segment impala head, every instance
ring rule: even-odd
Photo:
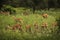
[[[48,14],[43,14],[42,16],[45,18],[49,17],[48,16]]]
[[[14,26],[13,25],[12,30],[16,30],[16,27]]]

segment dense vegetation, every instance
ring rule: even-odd
[[[59,10],[60,6],[60,0],[0,0],[0,40],[60,40],[60,8]]]
[[[0,14],[0,39],[3,40],[60,40],[59,36],[60,38],[60,31],[59,33],[60,29],[60,23],[59,25],[60,21],[60,18],[59,17],[60,11],[56,10],[36,10],[34,14],[33,15],[33,11],[31,9],[21,8],[13,8],[16,12],[16,14],[11,14],[11,15],[4,12],[5,13]],[[44,17],[43,13],[44,14],[47,14],[49,16]],[[20,27],[21,27],[21,28],[20,29]]]
[[[10,5],[14,7],[24,7],[36,9],[44,9],[49,8],[47,9],[52,8],[60,8],[60,0],[0,0],[0,8],[4,5]]]

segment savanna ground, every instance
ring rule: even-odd
[[[60,24],[59,26],[60,21],[60,17],[59,19],[60,15],[59,17],[60,13],[59,9],[53,10],[55,9],[45,10],[36,10],[34,14],[33,15],[32,9],[26,9],[25,11],[25,8],[13,8],[16,10],[16,14],[14,14],[8,15],[10,14],[7,15],[3,13],[4,14],[0,14],[0,40],[60,40],[60,34],[59,30],[60,32],[59,28],[60,30]],[[49,15],[45,18],[44,19],[43,14],[47,14]],[[15,26],[18,27],[22,27],[20,28],[15,28]],[[15,25],[18,24],[17,26]],[[20,24],[20,25],[19,26],[19,24]]]

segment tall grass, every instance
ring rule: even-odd
[[[24,9],[15,9],[16,11],[16,15],[12,15],[8,16],[0,14],[0,40],[59,40],[59,36],[60,37],[58,33],[57,35],[58,26],[53,27],[52,24],[53,22],[57,22],[56,21],[57,16],[54,15],[59,15],[57,13],[59,12],[57,12],[53,11],[55,12],[51,11],[47,11],[49,10],[45,11],[43,10],[39,11],[35,11],[35,14],[32,13],[32,11],[27,12],[32,14],[26,15],[22,15],[22,14],[24,11]],[[20,32],[20,30],[9,30],[11,29],[5,30],[5,29],[8,24],[10,24],[11,28],[15,23],[16,25],[16,22],[13,18],[13,16],[16,16],[18,18],[22,18],[23,19],[23,23],[20,24],[22,24],[22,28],[24,32]],[[27,25],[30,24],[31,28],[31,33],[27,32],[26,31],[26,25]],[[41,29],[41,26],[43,22],[44,22],[48,23],[48,27],[43,29],[42,27]],[[38,25],[38,30],[40,31],[35,32],[34,22],[35,23],[36,21]],[[42,15],[43,13],[47,13],[48,14],[48,18],[43,18]]]

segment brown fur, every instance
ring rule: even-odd
[[[31,26],[30,25],[26,25],[26,31],[32,32],[31,31]]]
[[[21,18],[17,18],[14,16],[13,15],[13,19],[17,22],[23,23],[23,19]]]
[[[20,24],[17,24],[13,25],[12,29],[14,30],[18,29],[18,30],[22,29]]]
[[[41,27],[42,26],[44,28],[48,27],[48,24],[46,23],[42,23]]]
[[[45,18],[49,17],[48,16],[48,14],[43,14],[42,16]]]

